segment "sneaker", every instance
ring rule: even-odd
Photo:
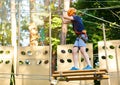
[[[69,70],[79,70],[79,68],[73,67]]]
[[[94,69],[89,65],[88,65],[84,68],[82,69],[84,70],[89,70]]]

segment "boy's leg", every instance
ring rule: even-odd
[[[71,68],[71,70],[79,70],[79,66],[78,57],[78,47],[73,47],[72,51],[73,59],[74,67]]]
[[[74,67],[79,68],[79,67],[78,64],[79,66],[78,59],[78,47],[73,47],[72,53],[73,57]]]
[[[87,64],[88,67],[89,65],[90,69],[92,69],[92,67],[91,63],[89,59],[89,56],[86,51],[86,47],[80,47],[81,54],[82,54]],[[86,67],[85,66],[85,68],[86,68]]]

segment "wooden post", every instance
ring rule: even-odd
[[[52,45],[51,32],[51,13],[50,4],[49,7],[49,62],[50,60],[49,67],[49,79],[51,82],[52,78]]]
[[[16,41],[17,37],[17,32],[16,28],[17,30],[16,25],[16,10],[15,12],[16,8],[15,10],[16,6],[15,8],[16,3],[15,5],[15,0],[11,0],[11,24],[12,32],[12,36],[11,41],[12,39],[12,45],[14,48],[14,59],[13,57],[14,61],[13,59],[14,67],[15,68],[16,68],[17,60],[16,62],[17,58],[17,39]],[[14,69],[14,73],[16,73],[16,69]]]
[[[66,40],[67,30],[67,24],[64,24],[63,22],[62,27],[61,40],[61,44],[66,44]],[[70,0],[64,0],[64,10],[67,11],[69,9],[70,5]],[[63,12],[63,16],[67,14],[67,12]]]
[[[120,77],[119,68],[118,55],[118,51],[117,53],[118,49],[116,45],[115,49],[116,59],[117,72],[118,85],[120,85],[120,83],[119,79]]]
[[[106,38],[105,27],[104,23],[102,24],[103,32],[104,42],[105,50],[106,62],[106,67],[109,73],[108,61],[107,50],[106,42]],[[108,80],[108,85],[112,85],[110,83],[110,77]]]

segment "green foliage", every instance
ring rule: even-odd
[[[52,18],[52,27],[51,25],[52,29],[52,42],[53,50],[56,50],[58,44],[60,44],[60,41],[61,29],[62,22],[59,16],[57,15],[53,15]]]
[[[54,38],[52,38],[52,43],[53,51],[56,51],[57,47],[57,46],[60,42],[60,39]]]
[[[28,30],[28,25],[29,27],[27,19],[25,19],[21,21],[21,26],[22,24],[21,29],[22,30]]]
[[[52,21],[52,29],[58,29],[58,31],[60,27],[61,29],[62,20],[58,17],[60,16],[53,16]]]
[[[10,25],[11,27],[10,23],[2,23],[0,26],[0,44],[4,46],[10,45],[11,43],[11,36]]]

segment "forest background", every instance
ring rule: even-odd
[[[49,0],[15,0],[1,0],[0,3],[0,45],[3,46],[11,46],[12,44],[12,34],[11,29],[12,31],[11,25],[12,23],[16,23],[17,32],[18,32],[19,29],[20,35],[17,33],[17,38],[16,36],[17,41],[17,45],[24,46],[29,46],[30,42],[29,41],[30,34],[28,29],[30,21],[30,10],[31,6],[35,6],[35,7],[37,11],[35,12],[40,14],[39,15],[34,17],[34,20],[37,20],[38,18],[43,20],[44,21],[39,20],[37,27],[39,32],[37,33],[41,36],[38,40],[39,46],[44,45],[49,45],[49,15],[45,12],[48,11],[49,13],[49,9],[48,9],[50,6],[51,11],[51,34],[53,54],[54,56],[56,53],[56,48],[58,47],[56,46],[61,44],[61,35],[62,21],[60,15],[66,10],[63,10],[64,1],[62,0],[52,0],[49,2]],[[98,41],[103,41],[103,31],[102,27],[103,23],[105,25],[106,39],[107,40],[119,40],[120,38],[120,1],[118,0],[70,0],[70,7],[73,7],[77,9],[77,15],[83,14],[82,19],[88,34],[89,39],[88,43],[93,43],[94,54],[97,55],[98,53]],[[72,29],[72,25],[70,24],[68,24],[67,28],[68,30],[65,44],[73,44],[76,36],[75,35]],[[15,18],[16,22],[11,22],[12,17],[10,16],[12,12],[10,11],[12,10],[10,6],[11,6],[11,1],[15,1],[16,5],[15,12]],[[49,3],[49,5],[49,6],[46,6],[44,3]],[[31,1],[34,4],[30,5]],[[18,38],[20,39],[18,43]],[[40,24],[44,22],[44,24]],[[58,2],[61,1],[61,3]],[[41,11],[42,9],[42,13]],[[44,27],[44,31],[43,29]]]

